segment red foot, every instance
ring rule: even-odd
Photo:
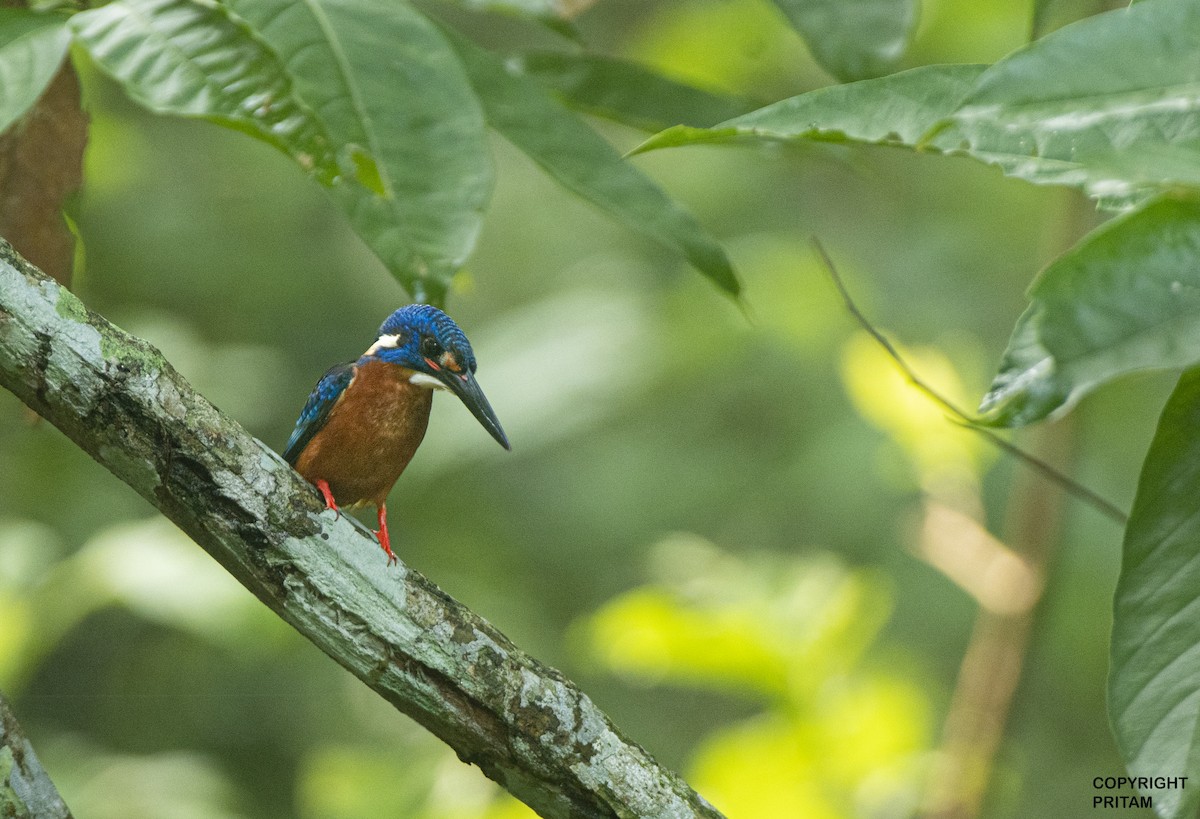
[[[388,566],[398,562],[398,559],[390,547],[390,539],[387,528],[386,513],[386,504],[381,504],[378,508],[378,518],[379,528],[376,533],[378,537],[381,547],[388,556]]]
[[[340,517],[340,510],[334,499],[333,495],[327,482],[323,479],[319,479],[314,482],[316,486],[323,496],[327,509],[331,509],[337,513],[337,517]]]

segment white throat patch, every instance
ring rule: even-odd
[[[447,390],[448,388],[439,380],[427,374],[418,372],[414,372],[409,379],[409,383],[423,388],[434,390]]]

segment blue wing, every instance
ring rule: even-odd
[[[325,424],[332,410],[354,377],[356,367],[352,362],[335,366],[326,372],[311,393],[303,409],[292,434],[287,443],[283,456],[286,461],[294,466],[298,457],[313,437]]]

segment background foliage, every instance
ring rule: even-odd
[[[1194,458],[1185,457],[1197,386],[1185,377],[1154,434],[1172,379],[1143,369],[1187,366],[1197,359],[1194,49],[1200,14],[1185,0],[1151,0],[1108,13],[1096,2],[924,2],[829,3],[691,0],[562,6],[549,0],[376,5],[122,0],[77,14],[6,10],[0,20],[0,129],[19,118],[70,48],[93,120],[82,193],[69,209],[87,252],[73,287],[89,305],[156,344],[203,393],[266,441],[281,444],[311,385],[328,364],[359,354],[381,318],[409,292],[448,302],[480,354],[480,377],[515,446],[511,457],[488,445],[461,407],[439,400],[429,438],[392,499],[400,554],[538,656],[565,669],[633,736],[732,816],[901,816],[960,802],[999,816],[1075,815],[1091,808],[1092,778],[1123,772],[1188,776],[1195,723],[1194,535]],[[28,425],[13,398],[0,396],[0,679],[68,803],[82,816],[508,816],[524,811],[292,634],[138,499],[45,425]],[[1003,427],[1057,419],[1024,440],[1132,514],[1121,578],[1120,528],[1088,507],[1067,503],[919,396],[849,318],[807,240],[814,233],[829,247],[864,306],[939,390]],[[1160,813],[1193,814],[1199,789],[1155,794]],[[999,732],[962,727],[963,697],[999,722]],[[1114,589],[1112,712],[1116,742],[1106,725],[1105,688]],[[306,71],[306,61],[341,66],[333,75]]]

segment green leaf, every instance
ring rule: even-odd
[[[290,79],[276,57],[244,26],[231,19],[225,8],[180,0],[121,0],[73,16],[70,22],[78,40],[102,69],[119,81],[129,96],[154,112],[204,118],[251,134],[286,152],[327,185],[339,174],[331,143],[312,111],[295,95]]]
[[[813,56],[830,74],[844,82],[879,76],[886,73],[900,60],[913,34],[917,20],[918,5],[916,0],[772,0],[806,41]]]
[[[999,167],[1005,174],[1035,183],[1077,186],[1109,206],[1128,207],[1169,189],[1200,188],[1200,61],[1195,60],[1195,44],[1200,34],[1200,5],[1191,0],[1153,0],[1080,20],[1016,51],[986,70],[973,66],[930,66],[845,86],[842,97],[831,88],[819,89],[704,130],[674,128],[655,136],[638,150],[746,137],[773,139],[833,139],[899,146],[965,156]]]
[[[1122,567],[1114,602],[1109,689],[1110,719],[1118,746],[1132,776],[1189,777],[1187,788],[1145,789],[1160,817],[1194,817],[1200,802],[1200,706],[1200,450],[1200,369],[1183,374],[1163,413],[1143,468],[1124,541]]]
[[[1008,426],[1024,425],[1065,410],[1096,385],[1134,370],[1185,366],[1200,360],[1200,203],[1164,199],[1103,225],[1043,271],[1030,289],[1031,304],[1018,322],[998,373],[980,408],[990,423]]]
[[[154,111],[209,119],[250,133],[279,147],[331,190],[359,234],[400,281],[420,300],[441,301],[449,280],[474,247],[493,180],[482,113],[458,62],[441,33],[406,4],[343,0],[236,0],[233,17],[224,6],[186,0],[118,0],[72,18],[79,39],[104,69],[121,81],[130,95]]]
[[[334,190],[357,230],[417,299],[441,303],[449,281],[475,246],[494,180],[483,113],[454,51],[438,29],[406,3],[361,0],[230,0],[229,5],[245,19],[293,72],[296,91],[321,118],[335,143],[342,147],[338,158],[349,171]]]
[[[0,134],[6,130],[32,107],[54,76],[66,55],[70,40],[65,18],[53,14],[35,13],[20,9],[0,8]]]
[[[744,112],[749,106],[736,99],[716,94],[667,78],[647,67],[624,60],[592,54],[555,52],[529,52],[515,55],[506,62],[509,68],[534,77],[558,93],[573,107],[582,111],[646,130],[660,130],[676,124],[706,127]]]
[[[681,251],[697,269],[734,297],[740,292],[740,284],[722,247],[703,230],[694,217],[627,161],[614,148],[553,98],[536,80],[508,70],[502,61],[457,35],[450,36],[485,108],[489,124],[527,155],[567,189],[588,200],[642,234]]]
[[[759,140],[807,140],[901,146],[914,146],[927,131],[954,111],[986,66],[961,64],[924,66],[882,78],[823,88],[781,101],[706,129],[682,126],[669,129],[651,138],[637,148],[634,153],[666,147],[746,139]]]
[[[1191,0],[1153,0],[1091,17],[1060,29],[1004,58],[981,76],[974,90],[933,140],[938,147],[965,153],[1001,167],[1005,173],[1033,182],[1079,186],[1095,197],[1111,200],[1136,200],[1168,186],[1200,187],[1200,62],[1195,57],[1200,28],[1200,5]]]

